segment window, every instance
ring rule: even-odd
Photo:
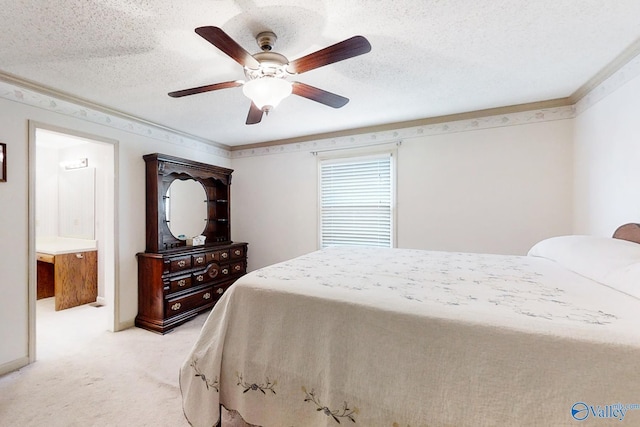
[[[392,154],[387,152],[383,155],[352,158],[320,160],[320,173],[320,247],[337,246],[366,246],[393,247],[394,213],[394,187]]]

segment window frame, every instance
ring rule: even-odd
[[[391,248],[397,247],[397,162],[398,152],[397,147],[400,143],[396,143],[393,148],[384,147],[375,149],[353,149],[324,152],[319,152],[316,154],[317,158],[317,249],[322,249],[323,238],[322,217],[323,213],[322,198],[322,168],[323,164],[330,163],[351,162],[360,160],[364,161],[371,160],[378,158],[389,157],[390,167],[391,194],[390,197],[390,240]]]

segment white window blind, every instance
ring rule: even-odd
[[[324,248],[330,246],[367,246],[392,247],[393,213],[393,190],[391,153],[382,156],[355,158],[336,160],[325,160],[320,162],[320,246]]]

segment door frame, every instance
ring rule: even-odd
[[[108,312],[108,321],[104,329],[114,332],[118,330],[120,315],[119,296],[120,292],[119,273],[119,238],[118,204],[119,180],[118,166],[119,148],[119,141],[84,132],[36,121],[28,120],[28,240],[28,272],[28,353],[29,363],[33,363],[36,359],[36,304],[37,298],[35,230],[35,195],[36,173],[35,169],[36,161],[36,128],[60,133],[89,140],[99,144],[107,144],[112,146],[113,152],[113,200],[106,202],[113,205],[113,252],[112,256],[113,266],[106,266],[106,268],[113,268],[113,286],[105,282],[105,305],[111,308]]]

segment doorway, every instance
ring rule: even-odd
[[[116,141],[78,132],[42,124],[29,122],[30,172],[30,237],[33,266],[31,270],[33,278],[30,282],[29,331],[29,344],[30,362],[34,362],[41,343],[56,343],[61,338],[78,333],[80,326],[84,332],[114,331],[117,317],[116,226]],[[93,296],[78,302],[76,306],[66,309],[59,307],[61,298],[52,294],[44,295],[36,277],[49,265],[39,260],[43,254],[39,248],[44,248],[51,240],[55,243],[72,241],[86,247],[89,251],[81,253],[78,249],[78,258],[91,254],[91,249],[95,249],[97,261],[93,263],[96,281]],[[79,322],[68,320],[78,318],[76,312],[81,312],[84,320]],[[48,334],[44,340],[42,333]]]

